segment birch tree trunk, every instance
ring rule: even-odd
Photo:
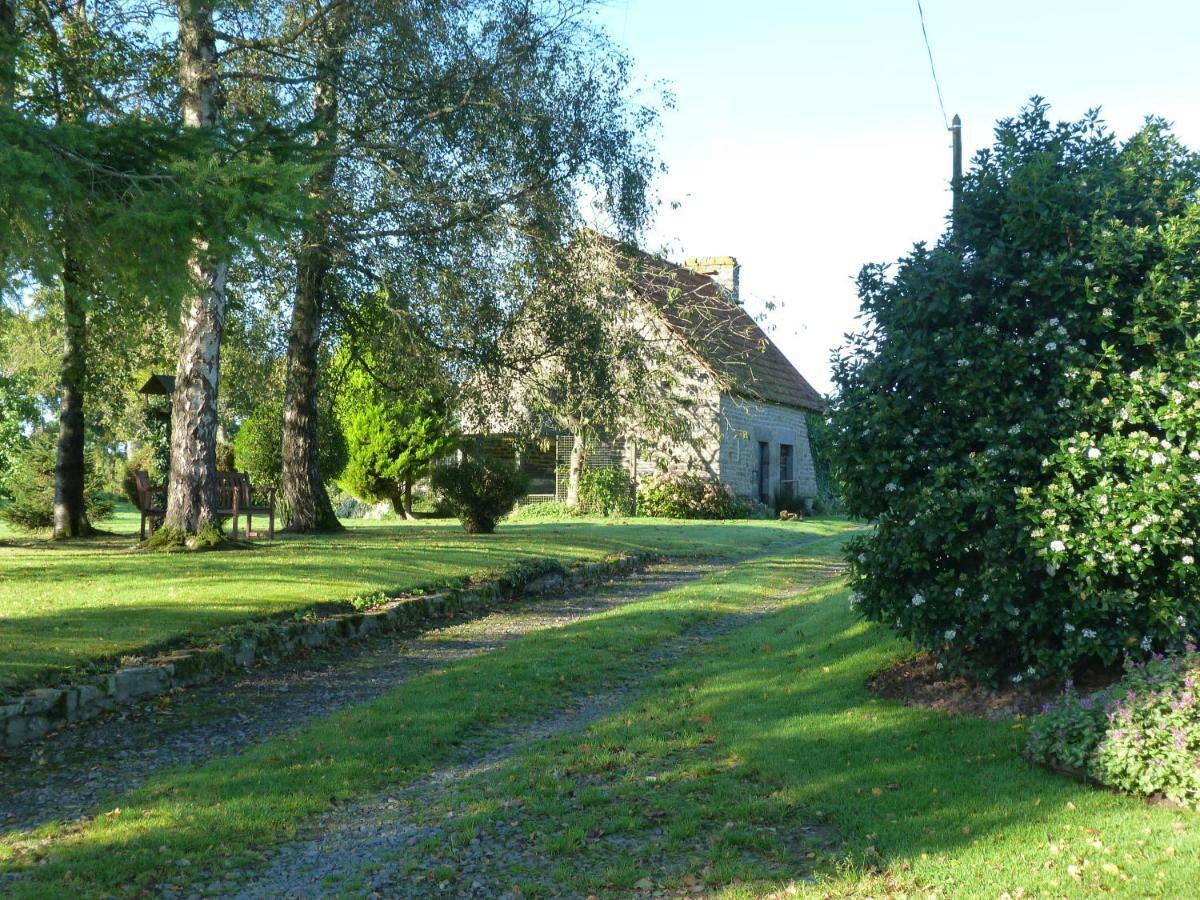
[[[339,85],[345,58],[345,42],[349,31],[349,3],[337,8],[325,32],[318,61],[314,94],[314,148],[324,164],[309,180],[309,193],[320,204],[317,213],[302,233],[296,266],[297,285],[288,340],[282,449],[282,493],[289,517],[287,529],[298,533],[341,529],[327,493],[319,466],[317,416],[318,364],[317,353],[332,253],[330,204],[337,167]]]
[[[55,539],[82,537],[92,532],[85,508],[85,443],[84,396],[86,385],[87,295],[80,268],[68,249],[65,253],[61,277],[63,297],[63,353],[60,369],[60,407],[54,483],[53,534]]]
[[[228,260],[216,258],[206,240],[196,240],[190,264],[194,285],[192,294],[184,300],[181,311],[180,348],[172,406],[171,462],[165,528],[191,535],[218,525],[215,460],[220,347],[227,305],[226,288]],[[206,0],[178,0],[179,62],[184,127],[199,128],[215,126],[219,121],[217,63],[212,4]]]

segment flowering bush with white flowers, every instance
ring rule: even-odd
[[[1037,99],[1017,117],[998,124],[995,147],[979,154],[965,177],[957,225],[934,248],[919,245],[893,269],[866,266],[858,280],[866,323],[836,361],[832,452],[848,513],[876,522],[874,533],[855,542],[850,559],[858,609],[935,653],[943,667],[987,680],[1020,684],[1177,649],[1197,635],[1200,611],[1200,389],[1200,163],[1155,120],[1122,144],[1092,114],[1077,123],[1051,124]]]
[[[1157,655],[1146,663],[1132,663],[1124,679],[1109,689],[1091,696],[1077,694],[1069,684],[1059,702],[1049,705],[1031,723],[1026,753],[1035,761],[1085,774],[1113,787],[1143,796],[1161,795],[1173,801],[1194,807],[1200,805],[1200,658],[1193,645],[1182,655],[1166,658]]]

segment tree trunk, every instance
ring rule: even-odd
[[[413,496],[412,494],[413,482],[412,478],[406,478],[404,485],[404,518],[410,521],[415,520],[416,516],[413,512]]]
[[[583,434],[574,434],[569,462],[567,498],[567,506],[573,509],[578,507],[580,483],[586,462],[586,448]]]
[[[63,307],[63,340],[60,370],[60,412],[55,464],[53,512],[53,535],[55,539],[76,538],[92,533],[86,510],[85,420],[84,409],[87,375],[87,319],[88,289],[83,269],[73,250],[76,231],[72,226],[70,213],[59,209],[56,222],[62,259],[60,276]],[[60,115],[69,120],[83,121],[87,118],[88,106],[82,86],[69,78],[62,86]],[[67,11],[80,27],[86,24],[87,12],[83,0],[74,0]],[[0,30],[10,23],[15,27],[15,11],[0,11]],[[74,39],[68,36],[68,47]]]
[[[87,518],[85,502],[85,445],[84,396],[87,373],[86,357],[87,324],[86,291],[78,265],[68,251],[65,255],[61,276],[64,320],[63,353],[60,371],[61,395],[54,486],[53,533],[55,539],[80,537],[89,534],[92,530]]]
[[[215,258],[207,241],[196,240],[190,267],[195,285],[191,297],[185,298],[181,311],[180,346],[172,408],[171,468],[164,526],[171,531],[192,535],[218,525],[215,459],[220,346],[227,304],[226,290],[227,260]],[[180,69],[183,121],[186,128],[212,127],[218,123],[217,59],[212,7],[206,0],[178,0]]]
[[[330,211],[337,161],[339,79],[344,59],[344,43],[348,29],[350,4],[345,4],[336,11],[324,35],[314,92],[314,147],[323,165],[309,180],[309,193],[319,204],[317,212],[302,234],[297,260],[297,285],[288,342],[282,452],[282,493],[289,512],[288,531],[300,532],[336,530],[341,528],[325,488],[318,461],[317,391],[318,387],[318,344],[332,253]]]

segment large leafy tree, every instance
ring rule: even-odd
[[[873,533],[856,541],[850,557],[856,600],[865,616],[888,624],[938,656],[939,664],[984,678],[1020,683],[1179,647],[1196,638],[1200,624],[1195,538],[1200,528],[1200,287],[1200,161],[1154,119],[1126,142],[1117,141],[1094,113],[1075,123],[1051,124],[1045,104],[1036,100],[1018,116],[998,123],[995,146],[979,154],[965,180],[955,227],[934,247],[918,246],[894,268],[866,266],[859,282],[866,324],[835,363],[834,456],[848,512],[876,523]]]
[[[335,329],[360,343],[373,344],[374,307],[381,299],[393,319],[386,327],[414,330],[462,371],[486,358],[495,361],[505,322],[536,271],[546,272],[578,222],[581,191],[590,188],[627,232],[636,229],[647,213],[645,186],[652,164],[642,135],[653,113],[628,101],[628,63],[589,23],[590,2],[489,0],[473,4],[364,2],[331,15],[309,31],[306,53],[280,67],[279,79],[306,84],[316,169],[308,185],[316,209],[300,233],[296,253],[296,288],[288,342],[283,489],[295,514],[291,527],[306,531],[333,523],[315,455],[315,402],[320,338]],[[304,18],[310,7],[298,2],[295,15]]]
[[[0,73],[7,105],[0,112],[0,127],[6,132],[0,164],[5,170],[0,264],[7,283],[24,292],[40,284],[53,297],[60,344],[57,445],[53,518],[56,537],[75,537],[90,531],[84,503],[84,401],[90,384],[88,324],[98,313],[117,318],[127,303],[153,294],[168,298],[181,281],[161,274],[178,271],[178,244],[192,226],[177,161],[188,153],[175,128],[150,116],[161,87],[155,80],[162,48],[146,26],[151,8],[141,3],[75,0],[70,3],[21,5],[0,11]]]
[[[210,141],[210,151],[197,162],[208,189],[207,218],[192,240],[188,268],[192,287],[181,305],[178,360],[172,410],[171,470],[162,540],[171,541],[217,530],[216,453],[219,419],[220,350],[228,307],[227,282],[231,260],[237,251],[257,246],[294,220],[294,211],[302,206],[299,182],[308,167],[294,162],[292,135],[271,126],[278,107],[261,85],[270,75],[238,68],[240,50],[282,55],[312,26],[345,0],[335,0],[317,7],[310,18],[296,24],[268,17],[261,32],[246,35],[245,23],[260,24],[240,4],[201,0],[177,0],[178,84],[183,125]],[[231,111],[224,107],[230,96],[238,101]]]

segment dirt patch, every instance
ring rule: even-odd
[[[1059,696],[1059,689],[1021,690],[1014,688],[991,688],[960,677],[946,677],[937,668],[935,659],[927,653],[901,660],[894,665],[875,674],[868,679],[868,689],[880,696],[914,706],[941,711],[954,715],[970,715],[993,719],[1035,714]]]

